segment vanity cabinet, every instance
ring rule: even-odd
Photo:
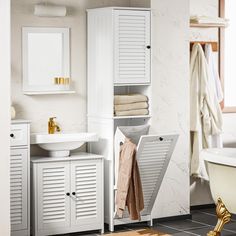
[[[10,206],[11,228],[11,236],[23,236],[30,235],[30,181],[29,177],[30,163],[30,154],[29,135],[30,131],[29,122],[21,120],[14,120],[11,125],[10,142],[11,146],[10,165]]]
[[[33,181],[32,196],[33,202],[32,207],[33,213],[33,235],[39,236],[46,235],[50,235],[100,229],[102,233],[104,228],[103,213],[103,158],[97,155],[85,153],[81,153],[79,154],[64,158],[62,157],[58,158],[52,157],[48,158],[38,157],[33,158],[31,162],[32,170],[32,177]]]

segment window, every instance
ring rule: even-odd
[[[236,16],[235,12],[236,6],[236,0],[220,0],[220,16],[229,19],[229,27],[220,30],[220,43],[221,47],[220,52],[220,70],[221,78],[224,86],[224,112],[236,112]]]

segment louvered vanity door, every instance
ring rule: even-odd
[[[27,228],[27,213],[28,209],[27,204],[27,195],[28,191],[27,186],[27,150],[25,149],[13,149],[15,150],[11,150],[10,165],[10,204],[11,224],[12,230],[22,230]]]
[[[56,233],[62,228],[70,226],[70,196],[65,195],[70,192],[70,162],[50,162],[48,163],[42,163],[38,164],[37,171],[38,187],[37,185],[38,195],[37,209],[38,211],[38,229],[41,230],[46,229]]]
[[[102,173],[101,160],[83,160],[75,162],[71,162],[71,190],[72,194],[71,205],[71,226],[78,226],[83,227],[87,225],[92,227],[101,222],[101,218],[102,214],[101,215],[103,205],[102,200]]]
[[[114,83],[122,83],[126,84],[133,83],[150,83],[150,11],[121,10],[115,10],[115,53],[114,55],[115,63],[114,67],[115,79]]]

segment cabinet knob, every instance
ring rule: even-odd
[[[70,195],[69,191],[68,193],[66,193],[67,196],[71,196]]]
[[[11,132],[10,137],[12,137],[13,139],[14,135],[13,132],[12,134]]]
[[[72,192],[72,195],[76,195],[76,192]]]
[[[161,137],[158,139],[161,141],[163,141],[163,138]]]
[[[152,47],[149,45],[145,48],[150,49]]]

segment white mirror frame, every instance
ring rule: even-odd
[[[70,78],[70,30],[71,29],[67,28],[35,27],[23,27],[22,30],[22,48],[23,80],[23,93],[26,94],[40,94],[49,93],[50,95],[50,92],[55,93],[55,91],[60,91],[64,89],[63,86],[59,86],[53,85],[49,86],[41,85],[43,86],[37,85],[33,85],[29,83],[30,79],[28,73],[28,35],[31,33],[58,33],[62,34],[62,63],[63,61],[62,66],[63,75],[60,76],[62,77],[66,77]]]

